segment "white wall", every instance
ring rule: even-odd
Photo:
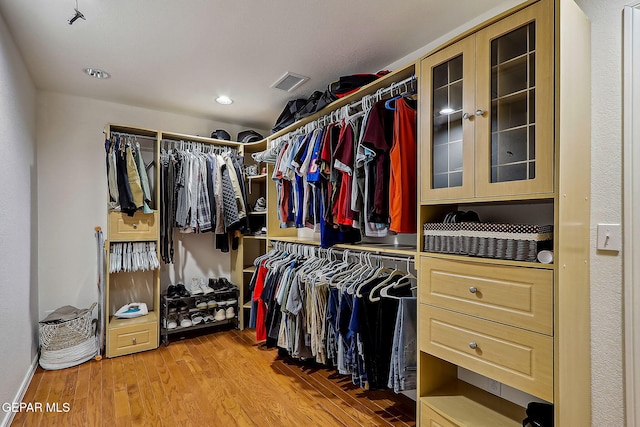
[[[37,307],[38,303],[37,256],[37,237],[36,162],[35,158],[36,132],[36,90],[23,61],[6,27],[4,20],[0,16],[0,156],[1,162],[0,173],[0,291],[2,295],[0,301],[0,403],[11,402],[18,398],[25,379],[29,379],[30,368],[37,352]],[[4,425],[10,419],[10,415],[3,412],[0,416],[0,425]]]
[[[577,4],[585,11],[592,23],[592,119],[591,123],[592,137],[592,155],[591,266],[591,302],[592,358],[592,426],[624,426],[623,317],[623,300],[622,257],[595,251],[595,229],[597,223],[622,223],[622,15],[623,7],[631,0],[578,0]]]
[[[40,299],[39,316],[43,317],[46,312],[68,304],[86,308],[97,299],[97,251],[93,228],[98,225],[106,232],[106,180],[103,131],[106,122],[186,134],[208,136],[212,130],[222,128],[234,136],[242,129],[236,126],[187,116],[49,92],[40,92],[38,98],[37,156],[40,160],[38,164],[38,222],[40,229],[38,244],[40,259],[38,271],[40,279],[39,293]],[[167,280],[185,280],[190,283],[192,277],[204,277],[229,276],[229,255],[214,249],[213,234],[180,236],[176,233],[176,258],[181,263],[162,268],[163,288],[168,284]],[[96,85],[110,82],[98,81]]]

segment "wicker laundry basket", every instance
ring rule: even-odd
[[[39,363],[42,368],[52,370],[65,368],[77,365],[93,358],[98,354],[98,341],[96,335],[96,321],[92,319],[92,313],[97,303],[93,303],[89,309],[81,310],[72,318],[54,321],[40,321],[39,326],[39,331],[41,351]]]
[[[423,224],[424,242],[423,251],[465,255],[481,257],[532,262],[536,262],[538,251],[553,248],[553,225],[505,224],[462,222],[464,223],[427,223]]]

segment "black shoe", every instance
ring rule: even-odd
[[[177,284],[176,287],[176,291],[179,297],[187,297],[191,296],[189,292],[186,289],[184,285],[185,284]]]
[[[170,299],[176,298],[180,295],[179,294],[176,288],[177,287],[173,285],[169,285],[167,289],[167,295],[166,293],[167,298],[172,298]]]
[[[215,290],[219,287],[219,283],[217,279],[213,278],[209,278],[208,285],[210,287]]]
[[[219,278],[218,283],[219,281],[219,286],[218,291],[230,291],[236,289],[236,286],[232,284],[225,278]]]

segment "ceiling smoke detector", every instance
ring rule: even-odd
[[[310,78],[305,76],[289,72],[286,72],[283,76],[270,86],[273,88],[279,89],[284,91],[291,92],[310,79]]]
[[[85,68],[84,71],[86,74],[92,77],[99,79],[106,79],[110,78],[110,74],[107,72],[99,69],[91,68]]]

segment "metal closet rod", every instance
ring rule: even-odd
[[[192,148],[195,147],[204,150],[230,151],[236,154],[238,153],[238,149],[234,146],[221,144],[217,144],[213,142],[209,142],[195,141],[184,139],[177,140],[175,139],[167,139],[163,138],[161,141],[161,145],[165,145],[168,146],[172,145],[175,147],[181,146],[182,147]]]
[[[143,139],[154,141],[157,141],[157,138],[143,135],[132,134],[128,133],[112,131],[110,134],[111,136],[130,137],[134,138]]]
[[[280,246],[281,248],[292,247],[310,247],[317,250],[321,253],[335,253],[342,256],[346,251],[348,256],[357,256],[360,254],[365,254],[379,260],[410,262],[415,263],[415,257],[412,255],[387,255],[372,251],[342,248],[321,248],[315,245],[309,244],[302,242],[292,242],[280,241],[273,239],[274,247]]]
[[[381,88],[371,94],[365,95],[359,100],[330,111],[326,114],[279,137],[274,139],[273,142],[278,142],[288,138],[292,135],[305,132],[308,133],[313,127],[317,128],[326,124],[339,121],[341,119],[344,109],[353,109],[362,108],[362,104],[364,100],[369,100],[373,98],[379,100],[388,95],[393,95],[395,90],[397,95],[401,94],[400,89],[408,89],[410,86],[413,90],[417,90],[416,86],[417,82],[415,74],[398,82],[392,82],[389,86]],[[311,128],[307,128],[310,124]]]

